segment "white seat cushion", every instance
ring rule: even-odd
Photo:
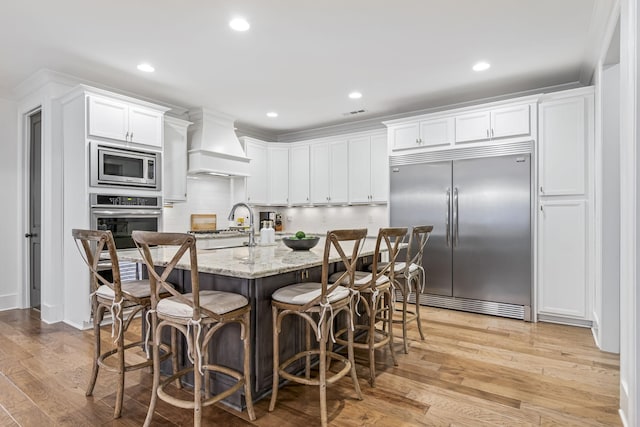
[[[355,285],[360,286],[368,284],[372,279],[372,274],[368,272],[360,271],[355,271]],[[342,274],[344,274],[344,271],[333,273],[329,278],[329,282],[332,283],[339,279]],[[376,281],[376,285],[378,286],[385,283],[390,279],[383,275],[378,277]],[[342,282],[343,284],[348,280],[346,276]]]
[[[239,294],[227,292],[208,290],[210,291],[200,291],[199,296],[199,300],[200,306],[214,313],[221,315],[243,307],[248,304],[248,299]],[[162,299],[158,303],[156,309],[158,313],[173,317],[189,318],[193,318],[193,310],[191,306],[180,301],[177,297],[174,296]],[[182,294],[186,299],[193,299],[193,293]]]
[[[149,280],[138,280],[134,281],[122,282],[121,287],[123,293],[130,295],[137,298],[141,298],[150,297],[150,292],[151,292]],[[102,285],[97,289],[96,294],[97,296],[108,299],[114,299],[115,295],[114,291],[110,287],[106,285]]]
[[[304,282],[283,287],[275,291],[272,295],[272,299],[276,301],[288,304],[305,305],[321,294],[321,283],[313,282]],[[328,297],[328,302],[334,302],[348,297],[350,293],[349,289],[339,285]]]
[[[396,262],[394,266],[394,273],[404,272],[406,264],[405,262]],[[414,263],[411,263],[409,267],[409,273],[413,273],[419,269],[418,265]],[[388,263],[380,263],[377,265],[377,269],[379,272],[381,271],[386,267]],[[373,267],[372,263],[370,266],[369,264],[369,270],[371,271]]]

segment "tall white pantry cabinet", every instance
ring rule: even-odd
[[[538,187],[538,231],[537,248],[538,314],[540,320],[562,321],[568,323],[589,325],[592,308],[594,281],[593,267],[594,211],[593,205],[594,99],[593,87],[542,95],[539,105]]]

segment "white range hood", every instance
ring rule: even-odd
[[[226,176],[248,176],[250,159],[246,157],[245,152],[234,131],[234,119],[221,113],[201,108],[189,111],[189,118],[194,123],[189,129],[188,174],[206,174]]]

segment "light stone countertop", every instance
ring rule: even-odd
[[[273,246],[239,247],[216,249],[198,249],[198,271],[200,272],[241,278],[252,279],[270,276],[322,265],[325,240],[324,236],[313,249],[306,251],[293,251],[287,247],[280,240]],[[169,263],[177,248],[155,247],[150,249],[156,266],[163,266]],[[119,261],[143,262],[140,254],[137,249],[118,250]],[[360,256],[372,255],[375,250],[376,238],[366,238]],[[181,269],[190,270],[188,253],[184,255],[176,267]],[[340,261],[340,257],[333,249],[330,258],[330,262]],[[350,253],[351,244],[343,248]]]

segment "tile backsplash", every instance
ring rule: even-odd
[[[385,204],[380,206],[345,206],[327,207],[327,206],[274,209],[282,213],[284,224],[284,231],[294,233],[299,230],[314,233],[325,233],[330,229],[353,228],[368,228],[368,235],[376,235],[379,228],[388,226],[389,222],[387,207]]]

